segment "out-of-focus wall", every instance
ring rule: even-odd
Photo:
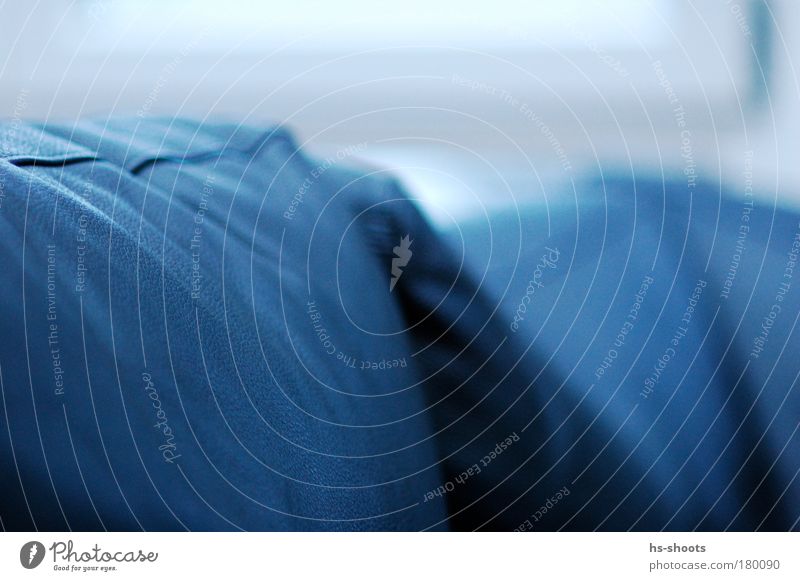
[[[570,178],[581,172],[619,168],[641,172],[683,172],[689,164],[701,175],[740,187],[744,153],[752,149],[755,183],[788,204],[800,199],[800,164],[796,164],[800,126],[800,95],[793,56],[800,54],[800,7],[790,0],[697,0],[565,4],[563,19],[551,4],[541,16],[553,25],[533,27],[541,8],[532,3],[503,0],[489,8],[465,6],[456,19],[433,11],[386,13],[386,38],[380,37],[381,13],[370,13],[360,29],[353,0],[337,5],[340,14],[286,9],[273,19],[270,8],[237,0],[225,4],[225,15],[204,17],[198,3],[177,1],[47,0],[38,3],[6,2],[0,10],[0,116],[15,119],[67,119],[113,115],[225,117],[244,122],[286,122],[313,147],[333,152],[345,145],[364,144],[357,155],[395,168],[430,197],[464,198],[470,185],[490,204],[509,180],[519,191],[532,187],[536,174]],[[760,56],[767,65],[768,92],[756,100],[754,59]],[[484,34],[471,10],[489,11]],[[765,59],[762,35],[771,28],[770,59]],[[606,12],[586,13],[608,5]]]

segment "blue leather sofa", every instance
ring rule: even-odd
[[[796,530],[800,516],[800,400],[795,385],[800,368],[795,328],[800,311],[794,261],[798,251],[798,215],[709,185],[616,176],[580,181],[571,199],[549,208],[525,207],[445,231],[434,230],[392,175],[378,169],[350,169],[346,162],[309,158],[285,130],[176,120],[125,119],[64,125],[0,125],[0,393],[0,519],[5,530]]]

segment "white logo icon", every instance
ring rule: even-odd
[[[409,235],[407,235],[401,239],[399,245],[394,247],[393,250],[395,256],[392,260],[391,270],[390,291],[391,293],[403,273],[402,269],[408,264],[413,254],[410,247],[413,242],[409,237]]]

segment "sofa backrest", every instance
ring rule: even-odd
[[[262,530],[409,529],[444,526],[444,504],[425,503],[425,494],[443,484],[421,377],[398,298],[405,264],[413,260],[415,231],[430,233],[411,199],[384,173],[343,169],[347,151],[322,160],[306,156],[286,131],[184,121],[131,119],[71,126],[6,125],[0,129],[0,183],[2,190],[0,253],[0,372],[4,407],[0,454],[3,476],[0,509],[6,529],[258,529]]]

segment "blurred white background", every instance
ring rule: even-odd
[[[454,0],[390,2],[296,0],[283,5],[245,0],[51,0],[6,2],[0,3],[0,114],[2,118],[69,121],[84,117],[177,115],[249,123],[286,123],[307,146],[323,155],[360,143],[358,156],[395,169],[436,212],[458,214],[550,195],[547,184],[614,168],[641,173],[683,172],[691,162],[700,177],[741,188],[745,151],[753,151],[755,188],[787,205],[800,200],[800,88],[792,56],[800,54],[800,5],[790,0],[562,0],[555,2],[508,0],[471,4]]]

